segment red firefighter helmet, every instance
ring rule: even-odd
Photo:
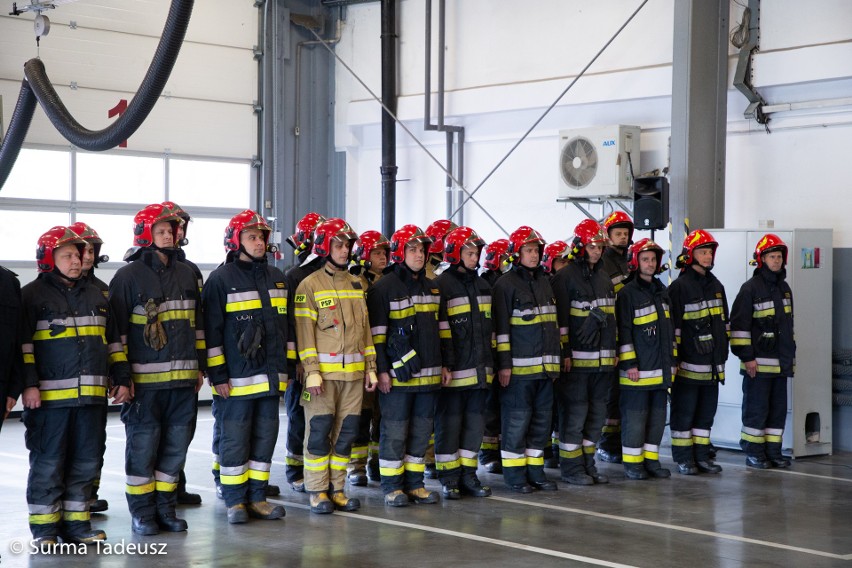
[[[324,216],[314,212],[310,212],[297,222],[294,234],[288,237],[287,241],[294,249],[294,254],[298,255],[309,248],[313,237],[313,233],[318,224],[326,220]]]
[[[241,249],[240,235],[243,230],[250,229],[256,229],[261,230],[268,248],[269,239],[272,229],[263,217],[253,210],[247,209],[233,217],[229,222],[224,234],[224,245],[226,252],[237,252]]]
[[[546,273],[552,273],[553,269],[553,262],[555,258],[564,256],[564,254],[568,247],[567,243],[561,241],[555,241],[546,245],[543,250],[541,263]]]
[[[754,250],[752,263],[761,268],[764,264],[762,256],[766,253],[780,251],[782,254],[782,266],[786,266],[788,252],[788,248],[781,238],[774,234],[769,233],[763,236],[758,242]]]
[[[698,229],[689,233],[686,237],[683,243],[683,248],[681,254],[677,259],[676,268],[684,268],[692,264],[694,260],[693,253],[695,249],[705,247],[711,248],[714,259],[718,243],[708,231],[702,229]]]
[[[90,226],[83,222],[76,222],[68,227],[87,243],[93,245],[94,255],[94,267],[98,266],[99,262],[109,262],[109,257],[105,255],[101,257],[100,252],[103,242],[96,231]]]
[[[664,253],[663,249],[657,244],[649,238],[644,238],[629,246],[627,256],[628,271],[634,272],[639,269],[638,260],[641,252],[648,251],[654,251],[657,257],[657,267],[656,274],[662,273],[667,267],[663,266],[662,261]]]
[[[189,214],[173,201],[165,201],[161,203],[166,209],[170,210],[179,216],[184,222],[183,229],[184,227],[184,237],[179,244],[183,246],[189,243],[186,237],[188,230],[188,226],[192,217]]]
[[[627,228],[629,232],[628,242],[632,242],[634,230],[634,224],[629,215],[622,211],[614,211],[604,219],[602,225],[608,236],[610,235],[610,230],[616,228]]]
[[[454,229],[445,236],[444,241],[443,260],[451,264],[459,264],[461,261],[461,251],[464,246],[475,246],[480,249],[486,245],[485,241],[470,227],[463,226]]]
[[[347,241],[354,241],[358,239],[358,235],[345,220],[338,218],[331,218],[318,224],[314,232],[312,254],[318,257],[326,257],[329,255],[331,246],[330,244],[332,240]]]
[[[432,242],[432,238],[424,233],[420,228],[412,224],[407,224],[395,231],[390,239],[390,255],[389,262],[394,263],[403,263],[405,256],[405,247],[411,244],[423,243],[425,251]]]
[[[67,245],[76,245],[78,249],[81,259],[86,242],[75,232],[68,227],[60,226],[55,226],[50,229],[39,237],[37,244],[36,258],[38,272],[43,273],[51,272],[55,269],[54,253],[55,249]]]
[[[517,264],[519,260],[519,254],[522,247],[528,244],[536,244],[541,249],[547,244],[539,232],[528,226],[521,226],[510,235],[509,239],[509,246],[507,252],[511,255],[513,264]]]
[[[449,220],[443,219],[435,221],[428,226],[425,232],[425,234],[433,239],[432,243],[428,251],[429,254],[436,254],[440,255],[444,249],[444,240],[447,234],[458,227],[456,224]]]
[[[173,238],[176,236],[176,228],[185,222],[178,214],[161,203],[149,205],[136,214],[133,221],[134,225],[134,236],[133,245],[140,247],[153,247],[153,226],[161,222],[167,222],[172,226]]]
[[[498,271],[502,271],[504,265],[508,265],[508,253],[509,241],[506,239],[498,239],[487,245],[484,250],[485,254],[485,258],[483,265],[487,270]]]
[[[610,244],[606,233],[599,223],[592,219],[584,219],[574,228],[574,239],[575,243],[578,247],[584,247],[593,243],[600,243],[604,245]]]
[[[383,234],[378,231],[372,230],[368,230],[361,234],[357,242],[353,248],[352,255],[354,260],[359,260],[363,262],[369,262],[372,250],[378,247],[390,249],[390,242]]]

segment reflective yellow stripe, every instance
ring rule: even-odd
[[[691,438],[672,438],[671,440],[672,446],[692,446],[693,442]]]
[[[388,477],[402,475],[404,472],[404,467],[394,468],[380,467],[380,475],[383,477]]]
[[[190,379],[195,380],[198,376],[198,370],[194,369],[189,369],[187,370],[176,370],[159,373],[145,373],[141,374],[133,373],[133,382],[142,384],[151,383],[158,383],[167,382],[173,380],[186,380]]]
[[[625,463],[642,463],[645,459],[643,455],[630,455],[626,453],[622,453],[622,461]]]
[[[756,436],[748,434],[741,432],[741,439],[745,441],[757,444],[762,444],[766,441],[764,436]]]
[[[248,478],[251,479],[261,481],[268,481],[270,477],[270,472],[266,471],[262,471],[250,469],[248,472]]]
[[[54,524],[59,523],[61,516],[59,512],[54,513],[35,515],[29,515],[29,524],[35,525]]]
[[[142,485],[135,486],[131,485],[126,485],[126,493],[133,495],[141,495],[151,493],[155,491],[155,482],[152,482]]]
[[[212,367],[226,364],[225,363],[225,355],[218,355],[207,359],[208,367]]]
[[[261,300],[257,299],[255,300],[251,300],[236,302],[230,302],[226,304],[226,312],[245,311],[255,309],[262,309],[262,305]]]
[[[194,310],[169,310],[158,314],[157,321],[162,322],[176,320],[194,320]],[[134,324],[144,325],[148,323],[148,318],[144,315],[133,313],[130,318],[130,322]]]
[[[637,318],[633,318],[633,325],[642,325],[650,323],[658,320],[658,316],[656,312],[645,316]]]
[[[245,472],[238,475],[228,475],[220,474],[220,483],[224,485],[239,485],[247,482],[249,478],[249,472]]]
[[[525,456],[520,458],[502,458],[502,463],[503,467],[517,467],[526,466],[527,462]]]
[[[631,386],[635,387],[648,386],[659,385],[663,384],[663,376],[658,376],[656,377],[641,378],[637,381],[632,381],[626,377],[620,377],[619,383],[623,386]]]
[[[62,400],[78,398],[78,389],[76,388],[41,391],[41,400],[45,401]]]
[[[544,464],[544,460],[543,456],[536,456],[538,457],[531,456],[527,456],[526,459],[527,465],[539,466]]]
[[[269,392],[270,386],[268,382],[260,384],[232,387],[230,391],[230,396],[243,396],[265,392]]]
[[[106,345],[105,332],[105,328],[101,326],[80,326],[78,327],[69,327],[64,331],[52,335],[53,332],[49,329],[36,331],[33,335],[33,340],[38,341],[51,340],[74,337],[81,336],[100,336]]]
[[[359,362],[354,362],[345,364],[337,363],[319,363],[319,369],[321,373],[345,372],[346,373],[361,371],[365,371],[365,364],[364,360]]]
[[[64,511],[62,514],[62,521],[89,521],[91,517],[89,511]]]
[[[155,486],[156,490],[162,492],[174,492],[177,487],[177,483],[173,483],[162,481],[156,481]]]
[[[448,316],[451,316],[463,313],[468,313],[471,311],[470,304],[463,304],[461,305],[452,307],[447,309]]]
[[[556,314],[542,314],[536,316],[529,320],[525,320],[521,317],[514,317],[510,318],[510,325],[535,325],[547,322],[556,322],[557,318]]]

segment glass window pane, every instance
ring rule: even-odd
[[[186,254],[188,259],[197,264],[217,264],[225,261],[224,238],[224,232],[230,220],[229,218],[192,218],[189,225],[186,236],[189,242],[185,249]]]
[[[220,162],[179,159],[169,159],[169,198],[185,208],[189,205],[202,205],[206,207],[224,207],[236,209],[245,209],[250,207],[251,167],[246,163]]]
[[[0,197],[11,197],[62,200],[70,200],[70,152],[66,151],[41,150],[35,149],[22,149],[19,154],[11,173],[0,193]]]
[[[77,156],[77,200],[82,201],[120,203],[133,203],[146,204],[164,200],[164,159],[156,157],[143,157],[79,152]]]
[[[40,236],[54,226],[61,225],[66,227],[69,223],[69,213],[20,211],[0,210],[0,242],[9,243],[14,243],[14,246],[5,246],[2,254],[3,258],[9,260],[32,260],[35,267],[37,243]]]
[[[122,262],[126,252],[133,244],[133,215],[120,215],[77,213],[76,221],[86,223],[95,230],[104,242],[100,252],[109,256],[111,262]]]

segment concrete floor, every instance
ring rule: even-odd
[[[25,491],[28,464],[21,422],[11,419],[4,424],[0,439],[3,474],[0,478],[0,550],[2,566],[172,567],[201,566],[271,567],[372,566],[434,567],[461,566],[565,566],[574,565],[680,567],[775,566],[819,567],[852,566],[852,454],[796,460],[791,470],[747,471],[740,452],[720,451],[719,462],[726,469],[722,474],[687,477],[676,474],[669,480],[626,481],[619,466],[604,464],[601,469],[613,478],[609,486],[575,487],[560,483],[558,492],[522,496],[508,492],[500,477],[480,472],[480,478],[494,488],[494,497],[386,509],[376,483],[350,492],[362,501],[361,511],[321,516],[309,514],[306,495],[291,492],[284,482],[284,418],[282,405],[282,429],[271,481],[282,486],[282,496],[270,500],[285,505],[287,519],[232,526],[226,522],[224,503],[215,498],[210,471],[210,407],[200,409],[198,431],[189,453],[187,468],[190,489],[203,494],[203,505],[180,508],[190,527],[187,533],[140,537],[132,534],[123,489],[124,429],[116,413],[109,416],[107,453],[101,495],[110,501],[110,511],[95,517],[94,525],[106,531],[111,549],[53,556],[14,554],[11,550],[29,537]],[[120,554],[120,548],[156,543],[166,554]],[[558,472],[549,469],[549,477],[558,480]],[[664,449],[664,465],[672,462]],[[438,482],[427,482],[435,490]]]

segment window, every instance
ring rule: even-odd
[[[242,210],[250,207],[251,167],[246,163],[224,162],[178,159],[169,159],[169,198],[183,207],[190,205],[210,207],[224,207]]]
[[[100,253],[108,255],[111,262],[122,262],[126,252],[133,244],[133,215],[98,214],[78,213],[75,220],[84,222],[93,228],[104,242]]]
[[[60,151],[33,149],[25,149],[21,150],[10,175],[0,193],[0,197],[7,198],[22,198],[52,200],[68,200],[70,196],[70,153],[66,151]]]
[[[58,225],[67,226],[69,222],[69,213],[52,213],[36,211],[22,211],[0,210],[0,242],[7,243],[14,246],[4,246],[3,259],[32,261],[35,266],[37,244],[39,237],[51,228]]]
[[[165,193],[164,182],[164,160],[159,157],[144,157],[128,155],[77,153],[77,200],[82,201],[118,203],[132,203],[145,204],[163,201]]]
[[[217,264],[225,261],[224,233],[230,218],[192,218],[186,235],[189,242],[185,249],[188,259],[196,263],[208,264]],[[192,215],[191,209],[186,210]],[[234,211],[235,214],[240,211]]]

